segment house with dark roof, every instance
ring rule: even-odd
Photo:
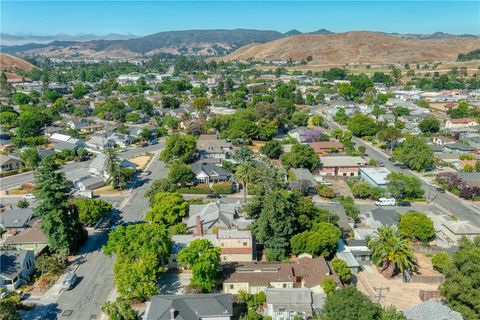
[[[232,318],[233,314],[233,297],[231,294],[219,293],[212,293],[210,294],[178,295],[157,295],[152,297],[151,301],[146,303],[146,308],[143,320],[191,320],[195,319],[210,320],[228,320]]]
[[[30,208],[18,208],[6,210],[0,214],[0,229],[20,231],[28,227],[27,223],[32,219],[33,214],[33,210]]]
[[[306,254],[302,254],[298,258],[296,262],[248,262],[236,264],[223,264],[224,279],[223,286],[223,292],[228,293],[237,294],[241,291],[253,294],[263,291],[267,288],[307,288],[316,293],[324,293],[323,289],[320,284],[324,278],[332,278],[341,287],[341,282],[331,269],[324,257],[318,257],[314,258],[310,255]]]
[[[211,135],[203,134],[198,137],[196,147],[197,151],[201,158],[215,158],[224,160],[228,158],[233,149],[232,143],[231,143],[224,139],[218,139],[218,137],[215,133]]]
[[[213,183],[224,182],[229,181],[231,175],[229,171],[219,166],[214,164],[204,163],[193,163],[191,166],[193,172],[195,176],[196,183],[201,183],[208,184]]]
[[[13,290],[19,287],[20,285],[28,282],[35,269],[35,257],[33,251],[19,250],[15,250],[11,251],[0,251],[0,289]]]
[[[240,202],[232,203],[226,203],[219,201],[211,202],[205,204],[191,204],[189,207],[189,216],[186,220],[187,227],[190,232],[193,232],[198,222],[197,217],[200,219],[201,226],[204,233],[211,233],[212,228],[217,227],[215,228],[228,229],[233,228],[237,225],[236,222],[240,217],[239,212]]]
[[[444,152],[451,152],[463,154],[470,153],[475,151],[475,149],[466,144],[457,142],[456,143],[446,144],[443,147]]]

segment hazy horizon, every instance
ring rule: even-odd
[[[311,32],[320,29],[327,29],[334,32],[361,30],[398,33],[430,34],[436,32],[443,32],[455,34],[480,34],[480,2],[476,1],[306,1],[299,2],[287,1],[181,1],[177,2],[163,1],[15,1],[1,1],[1,32],[13,35],[50,36],[59,34],[76,36],[88,34],[99,35],[117,34],[141,36],[164,31],[170,31],[200,29],[256,29],[286,32],[292,29],[297,29],[303,32]]]

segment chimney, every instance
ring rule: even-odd
[[[196,221],[195,225],[194,236],[203,236],[203,231],[202,224],[200,216],[196,216]]]
[[[170,312],[170,320],[175,320],[175,310],[172,305],[169,310]]]

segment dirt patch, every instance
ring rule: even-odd
[[[441,273],[433,269],[433,266],[430,258],[425,255],[424,253],[420,252],[415,252],[415,256],[417,260],[417,262],[419,266],[418,270],[418,274],[425,276],[441,276]]]
[[[113,189],[114,188],[110,185],[107,185],[100,188],[94,190],[94,194],[97,195],[122,195],[122,193],[121,191]],[[126,192],[125,189],[123,192]]]
[[[152,157],[153,156],[147,155],[141,155],[143,156],[138,156],[130,159],[128,160],[137,165],[137,169],[143,170],[149,162]]]
[[[325,177],[324,177],[326,181],[327,181],[333,184],[332,185],[331,187],[335,190],[335,192],[341,195],[351,197],[353,198],[353,195],[345,180],[341,179],[336,179]]]

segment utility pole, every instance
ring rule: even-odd
[[[389,287],[378,287],[380,288],[374,287],[374,290],[379,292],[377,299],[377,303],[380,303],[381,298],[383,298],[382,293],[382,291],[386,291],[389,292]]]

